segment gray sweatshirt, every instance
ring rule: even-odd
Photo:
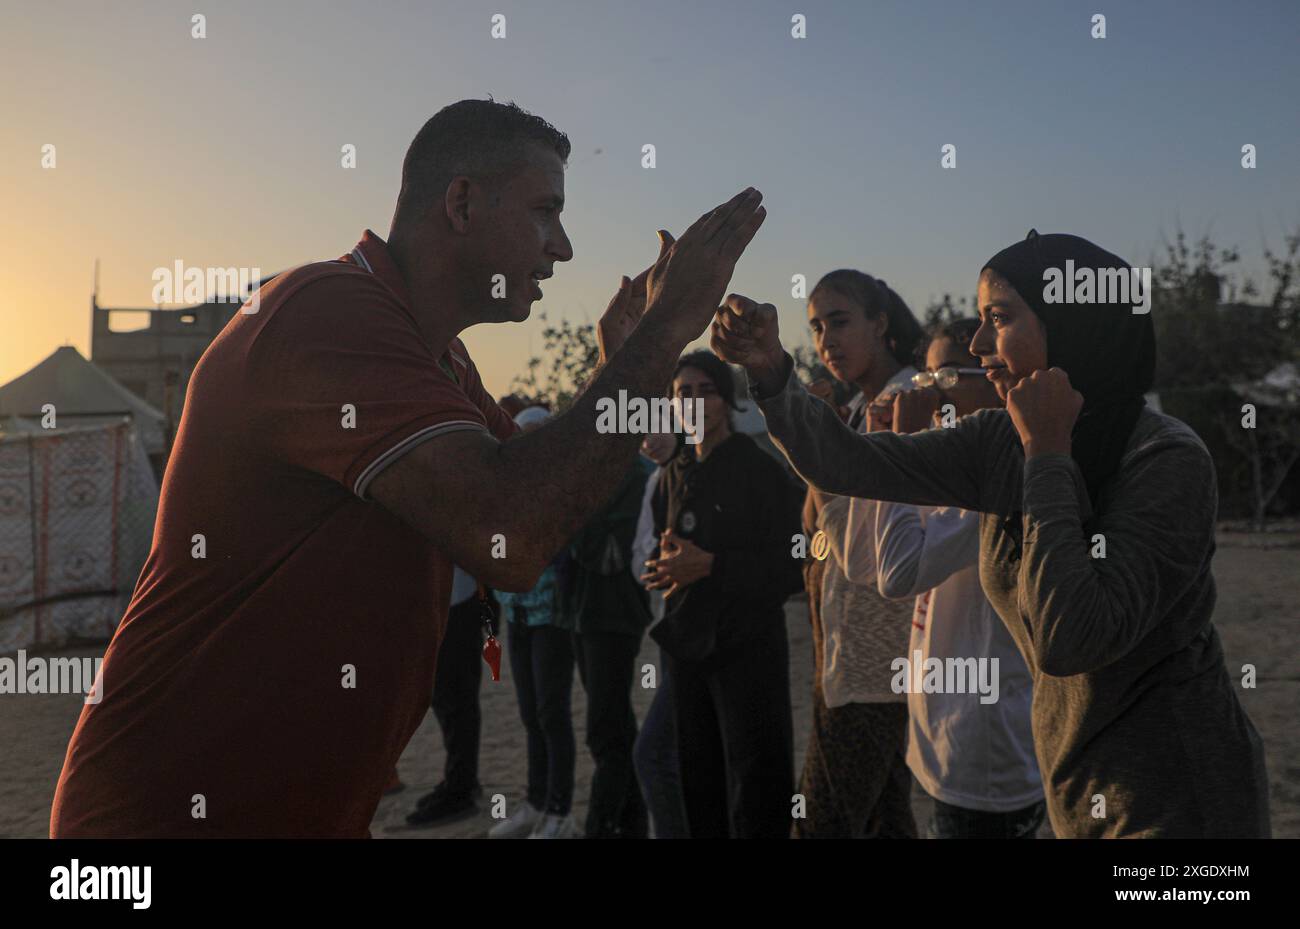
[[[1051,823],[1057,837],[1267,837],[1270,833],[1263,743],[1238,700],[1211,617],[1216,591],[1211,570],[1217,502],[1214,466],[1200,438],[1182,422],[1146,408],[1135,426],[1118,471],[1106,484],[1094,509],[1077,466],[1069,455],[1039,455],[1027,463],[1015,428],[1005,410],[984,410],[944,427],[905,436],[887,432],[857,435],[789,375],[781,392],[764,399],[750,383],[773,439],[804,479],[828,493],[930,506],[953,506],[980,512],[980,583],[1035,676],[1032,721]]]

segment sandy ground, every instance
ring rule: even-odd
[[[1300,535],[1267,538],[1224,533],[1214,562],[1220,597],[1215,619],[1224,642],[1230,672],[1239,677],[1244,663],[1257,667],[1258,687],[1241,691],[1244,704],[1266,744],[1274,836],[1300,838],[1300,727],[1295,719],[1300,695]],[[82,701],[76,696],[0,695],[0,837],[41,837],[47,834],[51,797]],[[409,829],[403,820],[418,798],[438,781],[445,757],[437,724],[430,713],[405,751],[398,768],[407,789],[382,800],[371,829],[376,838],[442,838],[483,836],[494,821],[485,812],[435,829]],[[525,790],[525,745],[507,662],[503,660],[502,680],[494,684],[486,674],[481,690],[484,722],[479,777],[487,795],[504,794],[512,810]],[[791,642],[793,703],[796,740],[796,772],[801,768],[810,720],[811,643],[805,607],[795,598],[786,607]],[[581,824],[593,766],[582,742],[586,699],[575,677],[573,706],[579,749],[574,813]],[[920,827],[928,818],[928,800],[914,789],[914,806]],[[654,692],[637,687],[633,699],[640,719]],[[639,663],[655,663],[658,648],[644,642]],[[68,649],[60,655],[99,656],[103,649]]]

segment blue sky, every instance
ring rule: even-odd
[[[565,218],[577,255],[548,285],[540,309],[552,318],[595,319],[623,273],[635,273],[653,258],[658,226],[679,232],[700,213],[748,184],[764,190],[770,218],[738,268],[732,289],[778,304],[789,340],[804,338],[804,306],[790,295],[790,276],[853,266],[887,279],[918,312],[942,293],[970,294],[982,261],[1032,227],[1086,236],[1142,265],[1177,226],[1241,248],[1247,269],[1258,269],[1261,245],[1300,223],[1299,3],[911,2],[513,2],[21,3],[5,0],[6,47],[0,58],[0,176],[8,209],[0,243],[0,381],[19,374],[66,340],[88,352],[90,267],[101,259],[101,305],[148,306],[154,268],[173,264],[258,266],[266,272],[347,252],[366,226],[386,235],[405,148],[425,118],[464,96],[511,99],[554,122],[572,138]],[[542,342],[537,319],[520,326],[477,327],[465,336],[491,390],[499,394]],[[40,146],[58,144],[58,169],[41,171]],[[207,39],[190,38],[192,13],[207,15]],[[356,170],[338,165],[344,143],[358,146]],[[957,169],[940,168],[940,146],[957,146]],[[807,39],[790,38],[792,14],[807,16]],[[506,39],[490,38],[492,13],[506,15]],[[1107,38],[1090,37],[1092,14],[1107,15]],[[1257,146],[1258,168],[1242,170],[1240,148]],[[657,167],[641,168],[641,145],[656,145]]]

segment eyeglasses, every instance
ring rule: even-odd
[[[964,368],[942,367],[935,371],[923,371],[916,374],[911,379],[914,386],[921,388],[935,386],[941,389],[949,389],[955,386],[961,374],[974,374],[985,375],[984,369],[968,367]]]

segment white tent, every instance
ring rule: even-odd
[[[123,417],[130,417],[147,454],[159,454],[165,451],[164,415],[128,390],[70,346],[63,346],[31,369],[0,388],[0,428],[12,432],[26,432],[31,423],[42,425],[48,405],[53,407],[56,427],[78,426],[120,422]]]
[[[0,434],[0,654],[26,648],[59,646],[71,641],[108,638],[123,614],[150,547],[159,491],[146,455],[130,420],[120,416],[115,422],[98,425]]]

